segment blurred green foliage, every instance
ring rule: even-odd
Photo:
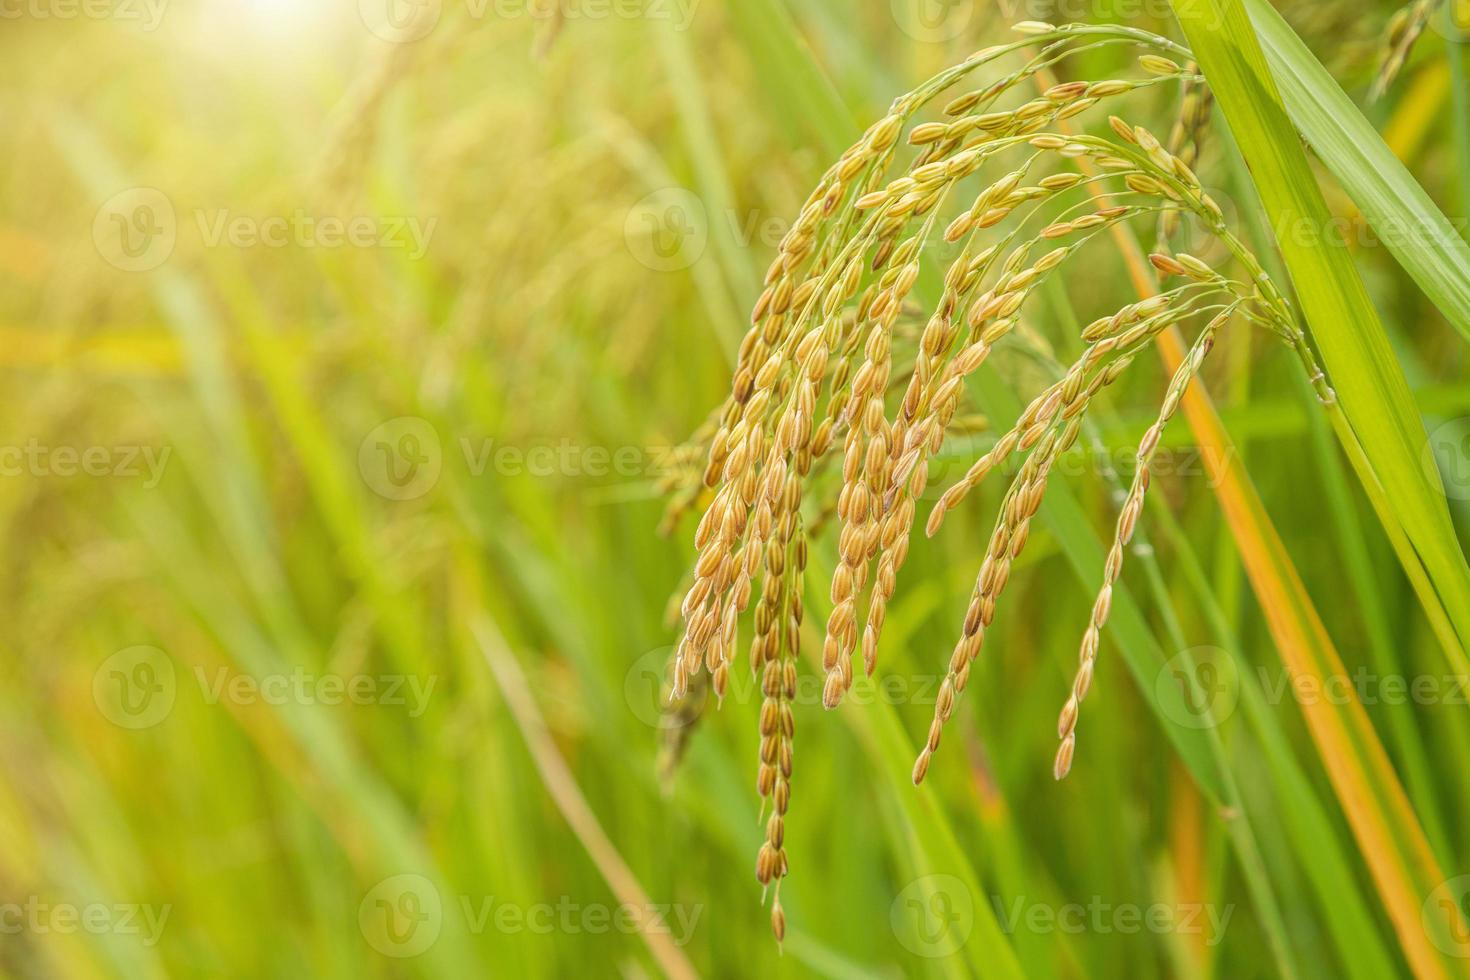
[[[923,790],[908,779],[998,497],[988,486],[935,542],[917,540],[890,613],[879,674],[829,715],[808,662],[799,698],[784,949],[773,941],[752,866],[761,833],[754,782],[758,691],[746,672],[688,729],[683,760],[663,779],[658,689],[675,631],[668,609],[692,555],[690,522],[661,538],[662,481],[693,465],[675,450],[719,403],[761,272],[816,176],[896,95],[1043,9],[1034,5],[679,0],[569,5],[559,26],[536,4],[442,3],[424,37],[400,44],[372,2],[315,6],[228,0],[86,8],[29,0],[2,24],[0,201],[0,527],[5,549],[0,703],[0,972],[26,976],[762,975],[1317,976],[1406,970],[1217,512],[1204,471],[1181,426],[1147,520],[1143,557],[1126,572],[1164,685],[1185,651],[1229,651],[1261,693],[1255,708],[1223,712],[1218,748],[1249,814],[1261,868],[1241,866],[1240,810],[1209,805],[1107,637],[1082,752],[1065,784],[1050,779],[1055,727],[1100,566],[1074,566],[1079,529],[1110,532],[1117,481],[1166,378],[1152,365],[1112,396],[1094,448],[1068,475],[1076,517],[1037,531]],[[1237,330],[1206,373],[1234,438],[1348,665],[1378,680],[1357,690],[1402,772],[1446,869],[1468,868],[1465,678],[1446,677],[1431,633],[1283,350]],[[1357,253],[1433,431],[1453,441],[1470,409],[1463,348],[1381,248]],[[1130,300],[1121,259],[1099,249],[1094,274],[1068,280],[996,363],[1007,390],[1027,399],[1046,378],[1046,354],[1077,351],[1076,325]],[[1436,197],[1453,199],[1454,141],[1432,130],[1407,161]],[[1220,133],[1199,169],[1246,223],[1255,209]],[[1270,882],[1291,948],[1274,951],[1247,878]],[[1167,32],[1166,4],[1082,10]],[[1176,107],[1150,93],[1128,105],[1164,133]],[[1385,696],[1391,677],[1435,679],[1431,698]],[[814,559],[813,605],[823,602],[831,544]],[[1317,829],[1309,847],[1282,827],[1286,808]],[[1361,60],[1333,68],[1357,92],[1372,72]],[[1102,78],[1121,63],[1105,51],[1076,68]],[[1373,5],[1354,24],[1381,24],[1391,5]],[[1414,114],[1390,97],[1374,120]]]

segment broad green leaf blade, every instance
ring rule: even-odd
[[[1357,205],[1384,244],[1451,324],[1470,338],[1470,248],[1326,70],[1271,6],[1260,0],[1245,0],[1282,102],[1295,125]],[[1430,486],[1426,509],[1403,517],[1402,523],[1441,594],[1463,646],[1470,645],[1470,573],[1457,547],[1437,478],[1424,474]],[[1426,439],[1417,418],[1409,425],[1407,410],[1401,419],[1413,464],[1399,474],[1413,478],[1423,471],[1419,455]],[[1379,467],[1370,445],[1368,454],[1387,497],[1397,507],[1403,498]],[[1386,338],[1371,343],[1371,357],[1384,366],[1394,363]],[[1290,238],[1297,219],[1272,216],[1277,239]],[[1325,211],[1307,225],[1320,231],[1328,227]],[[1392,386],[1398,371],[1386,369],[1385,378]],[[1331,371],[1333,354],[1324,348]],[[1415,570],[1405,561],[1406,572],[1412,576]],[[1426,602],[1426,610],[1432,617],[1436,611]]]
[[[1344,246],[1278,233],[1278,242],[1308,323],[1337,388],[1343,411],[1372,468],[1399,512],[1404,526],[1451,607],[1462,606],[1465,560],[1455,545],[1441,487],[1433,487],[1418,458],[1425,434],[1404,378],[1366,290]],[[1307,719],[1411,965],[1421,977],[1463,973],[1463,964],[1449,964],[1436,950],[1427,931],[1452,928],[1456,923],[1421,919],[1422,901],[1445,879],[1362,707],[1355,699],[1341,706],[1304,705]],[[1246,160],[1273,227],[1290,229],[1299,223],[1326,229],[1330,216],[1276,88],[1243,6],[1233,0],[1174,3],[1177,15]],[[1299,671],[1328,673],[1341,666],[1320,623],[1281,652]]]
[[[1244,0],[1284,104],[1294,124],[1362,212],[1383,243],[1452,325],[1470,340],[1470,247],[1337,83],[1269,3],[1264,0]]]

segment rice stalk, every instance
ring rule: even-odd
[[[762,679],[760,795],[776,804],[757,861],[757,880],[777,887],[788,869],[783,830],[790,778],[790,706],[798,649],[802,499],[835,515],[838,557],[822,641],[823,706],[837,708],[854,681],[853,660],[860,648],[866,674],[875,671],[883,626],[934,456],[943,446],[969,378],[1013,331],[1035,290],[1114,226],[1138,219],[1188,218],[1221,240],[1249,274],[1231,279],[1188,254],[1153,256],[1157,269],[1184,282],[1092,322],[1083,332],[1086,349],[1061,380],[1035,397],[1011,429],[940,497],[925,525],[935,535],[946,513],[1012,456],[1024,457],[1003,498],[912,776],[921,783],[957,703],[1059,457],[1075,444],[1091,402],[1167,329],[1201,324],[1194,346],[1168,388],[1156,423],[1144,440],[1081,652],[1079,671],[1061,715],[1055,775],[1061,779],[1072,766],[1080,702],[1091,687],[1097,651],[1125,546],[1138,519],[1158,438],[1225,325],[1239,320],[1261,326],[1297,351],[1318,384],[1326,385],[1280,292],[1231,230],[1188,163],[1147,130],[1111,115],[1109,137],[1064,133],[1064,122],[1122,94],[1169,84],[1186,86],[1191,132],[1208,113],[1208,98],[1184,48],[1129,27],[1025,23],[1022,40],[985,49],[898,99],[821,177],[768,269],[709,448],[702,482],[710,498],[693,537],[698,556],[680,606],[684,628],[674,655],[671,697],[682,698],[702,673],[720,699],[726,691],[741,623],[760,579],[750,666]],[[1136,77],[1052,84],[1038,97],[1007,107],[1001,98],[1072,55],[1116,45],[1145,46]],[[944,291],[915,339],[898,329],[923,266],[945,244],[959,249],[943,266]],[[918,119],[919,112],[980,69],[1014,53],[1026,56],[1021,66],[946,102],[938,119]],[[829,457],[841,477],[812,478]],[[773,904],[773,930],[785,930],[778,893]],[[1196,158],[1197,133],[1175,145]],[[687,509],[693,496],[687,488],[676,499]]]

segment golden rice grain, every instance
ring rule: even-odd
[[[708,690],[727,695],[742,621],[750,623],[749,666],[761,689],[756,787],[767,815],[755,876],[772,890],[772,932],[785,936],[779,887],[789,867],[785,844],[808,539],[833,524],[836,559],[821,638],[822,702],[835,708],[852,684],[855,653],[872,674],[934,457],[956,425],[974,423],[962,410],[969,379],[1020,326],[1031,298],[1052,276],[1068,274],[1068,260],[1118,223],[1143,217],[1190,215],[1215,235],[1228,236],[1220,210],[1196,177],[1198,135],[1164,145],[1147,130],[1111,115],[1105,136],[1053,132],[1055,122],[1092,109],[1099,101],[1161,83],[1185,86],[1187,120],[1197,124],[1209,110],[1193,66],[1150,53],[1139,60],[1144,77],[1059,83],[1009,109],[998,103],[1038,69],[1101,39],[1121,39],[1177,54],[1181,48],[1130,27],[1033,22],[1016,25],[1027,40],[984,50],[902,97],[826,170],[775,250],[736,359],[729,395],[695,442],[705,461],[688,452],[669,486],[680,513],[700,504],[691,576],[677,605],[684,625],[669,671],[671,707]],[[1250,273],[1244,282],[1228,279],[1191,255],[1160,250],[1149,261],[1177,284],[1156,297],[1125,306],[1083,328],[1084,351],[940,497],[924,521],[930,536],[967,495],[1014,457],[1020,462],[995,518],[912,777],[921,783],[954,713],[1056,467],[1077,441],[1093,398],[1113,384],[1162,329],[1212,317],[1168,387],[1157,421],[1137,448],[1138,471],[1120,514],[1068,700],[1059,718],[1058,777],[1073,765],[1079,706],[1093,683],[1096,655],[1162,432],[1222,324],[1235,312],[1301,345],[1286,302],[1236,239],[1229,249]],[[981,67],[1026,45],[1042,45],[1047,58],[948,99],[943,120],[919,121],[920,110]],[[933,309],[921,309],[912,299],[937,242],[956,245]],[[1001,154],[1022,159],[944,214],[972,175],[996,173]],[[1078,160],[1091,161],[1093,177],[1076,173]]]

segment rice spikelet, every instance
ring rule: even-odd
[[[853,658],[860,649],[866,673],[877,667],[884,624],[936,454],[963,419],[968,380],[1018,328],[1036,291],[1121,221],[1191,220],[1222,241],[1247,274],[1233,279],[1187,254],[1157,254],[1153,267],[1178,284],[1087,324],[1083,352],[939,498],[924,523],[931,537],[973,489],[1014,457],[1020,462],[994,521],[912,779],[921,783],[956,708],[1059,460],[1076,444],[1090,406],[1166,328],[1203,324],[1143,443],[1083,644],[1079,670],[1059,726],[1058,777],[1072,765],[1078,706],[1090,689],[1098,647],[1162,431],[1221,328],[1236,319],[1263,326],[1311,361],[1303,335],[1280,293],[1237,238],[1193,171],[1210,100],[1187,49],[1132,27],[1018,24],[1023,39],[980,51],[900,98],[825,172],[777,249],[740,348],[728,399],[691,444],[707,451],[702,470],[686,459],[669,483],[671,518],[702,504],[692,573],[678,605],[684,626],[671,669],[670,697],[684,698],[702,676],[720,699],[726,694],[741,621],[751,619],[750,665],[762,692],[757,785],[767,829],[756,859],[756,879],[772,893],[772,927],[779,940],[786,927],[778,890],[789,869],[785,840],[807,548],[832,525],[836,556],[821,636],[822,702],[835,709],[854,682]],[[1146,129],[1112,116],[1107,137],[1056,131],[1057,124],[1124,94],[1159,85],[1182,85],[1186,106],[1167,145]],[[1072,54],[1103,42],[1145,46],[1138,77],[1063,82],[1014,105],[1006,94]],[[943,271],[943,287],[931,310],[915,302],[924,265]],[[999,74],[969,91],[951,91],[988,65]],[[930,258],[938,241],[957,246],[943,266]],[[941,118],[915,118],[938,99]],[[1001,72],[1000,61],[1020,56],[1020,67]]]

